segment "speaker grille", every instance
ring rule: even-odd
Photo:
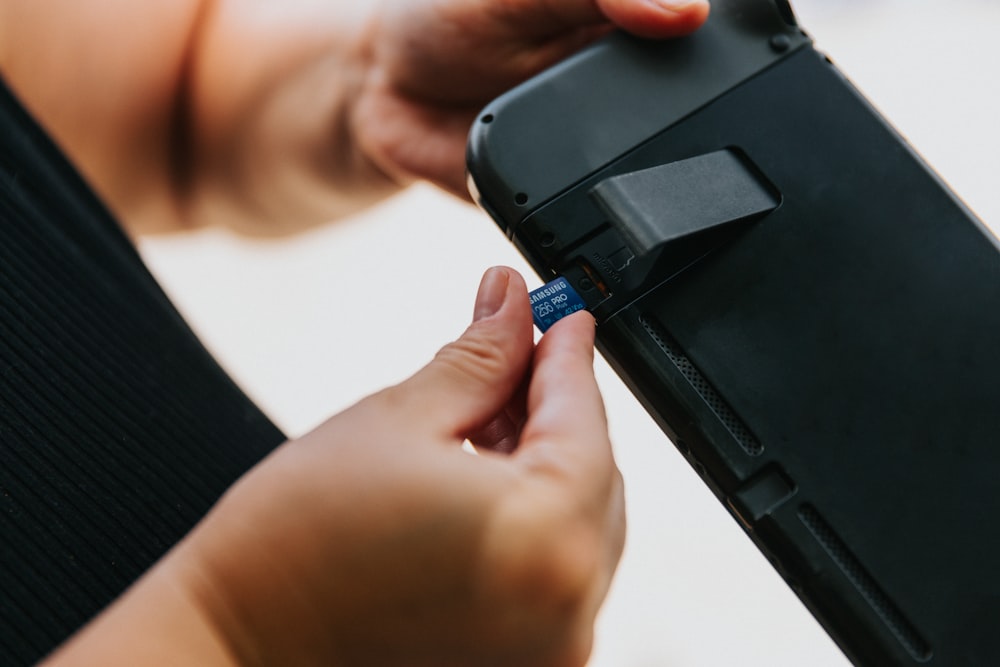
[[[802,506],[798,513],[800,519],[852,584],[873,609],[912,658],[918,662],[927,662],[932,656],[931,647],[867,571],[859,560],[815,508],[808,504]]]
[[[697,368],[683,353],[673,339],[656,323],[643,316],[639,319],[642,325],[651,338],[664,353],[694,390],[707,405],[739,445],[748,455],[757,456],[763,453],[763,447],[749,429]]]

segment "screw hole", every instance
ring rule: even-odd
[[[522,206],[526,204],[528,200],[527,194],[521,192],[514,195],[514,200],[517,205]]]
[[[554,245],[556,240],[554,234],[550,232],[546,232],[539,238],[540,245],[543,247],[548,248]]]
[[[484,123],[491,123],[494,119],[494,118],[493,114],[486,114],[481,118],[481,122]]]

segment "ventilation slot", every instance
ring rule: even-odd
[[[799,518],[866,601],[870,605],[900,643],[915,661],[924,662],[930,660],[932,653],[930,646],[890,599],[834,530],[811,505],[804,505],[798,512]]]
[[[672,339],[660,326],[644,317],[640,321],[648,334],[669,359],[694,390],[707,405],[739,445],[748,455],[757,456],[763,453],[763,447],[742,421],[702,374],[684,354]]]

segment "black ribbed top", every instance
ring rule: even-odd
[[[202,347],[144,267],[135,249],[86,184],[0,82],[0,665],[29,664],[42,657],[117,596],[193,526],[236,478],[283,440],[283,436],[241,392]]]

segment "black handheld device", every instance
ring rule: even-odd
[[[563,276],[581,296],[598,321],[598,347],[607,360],[852,661],[867,665],[1000,665],[1000,573],[1000,344],[1000,244],[812,43],[784,0],[715,0],[707,25],[690,37],[657,43],[614,34],[496,99],[480,114],[469,137],[468,162],[472,194],[544,279]]]

